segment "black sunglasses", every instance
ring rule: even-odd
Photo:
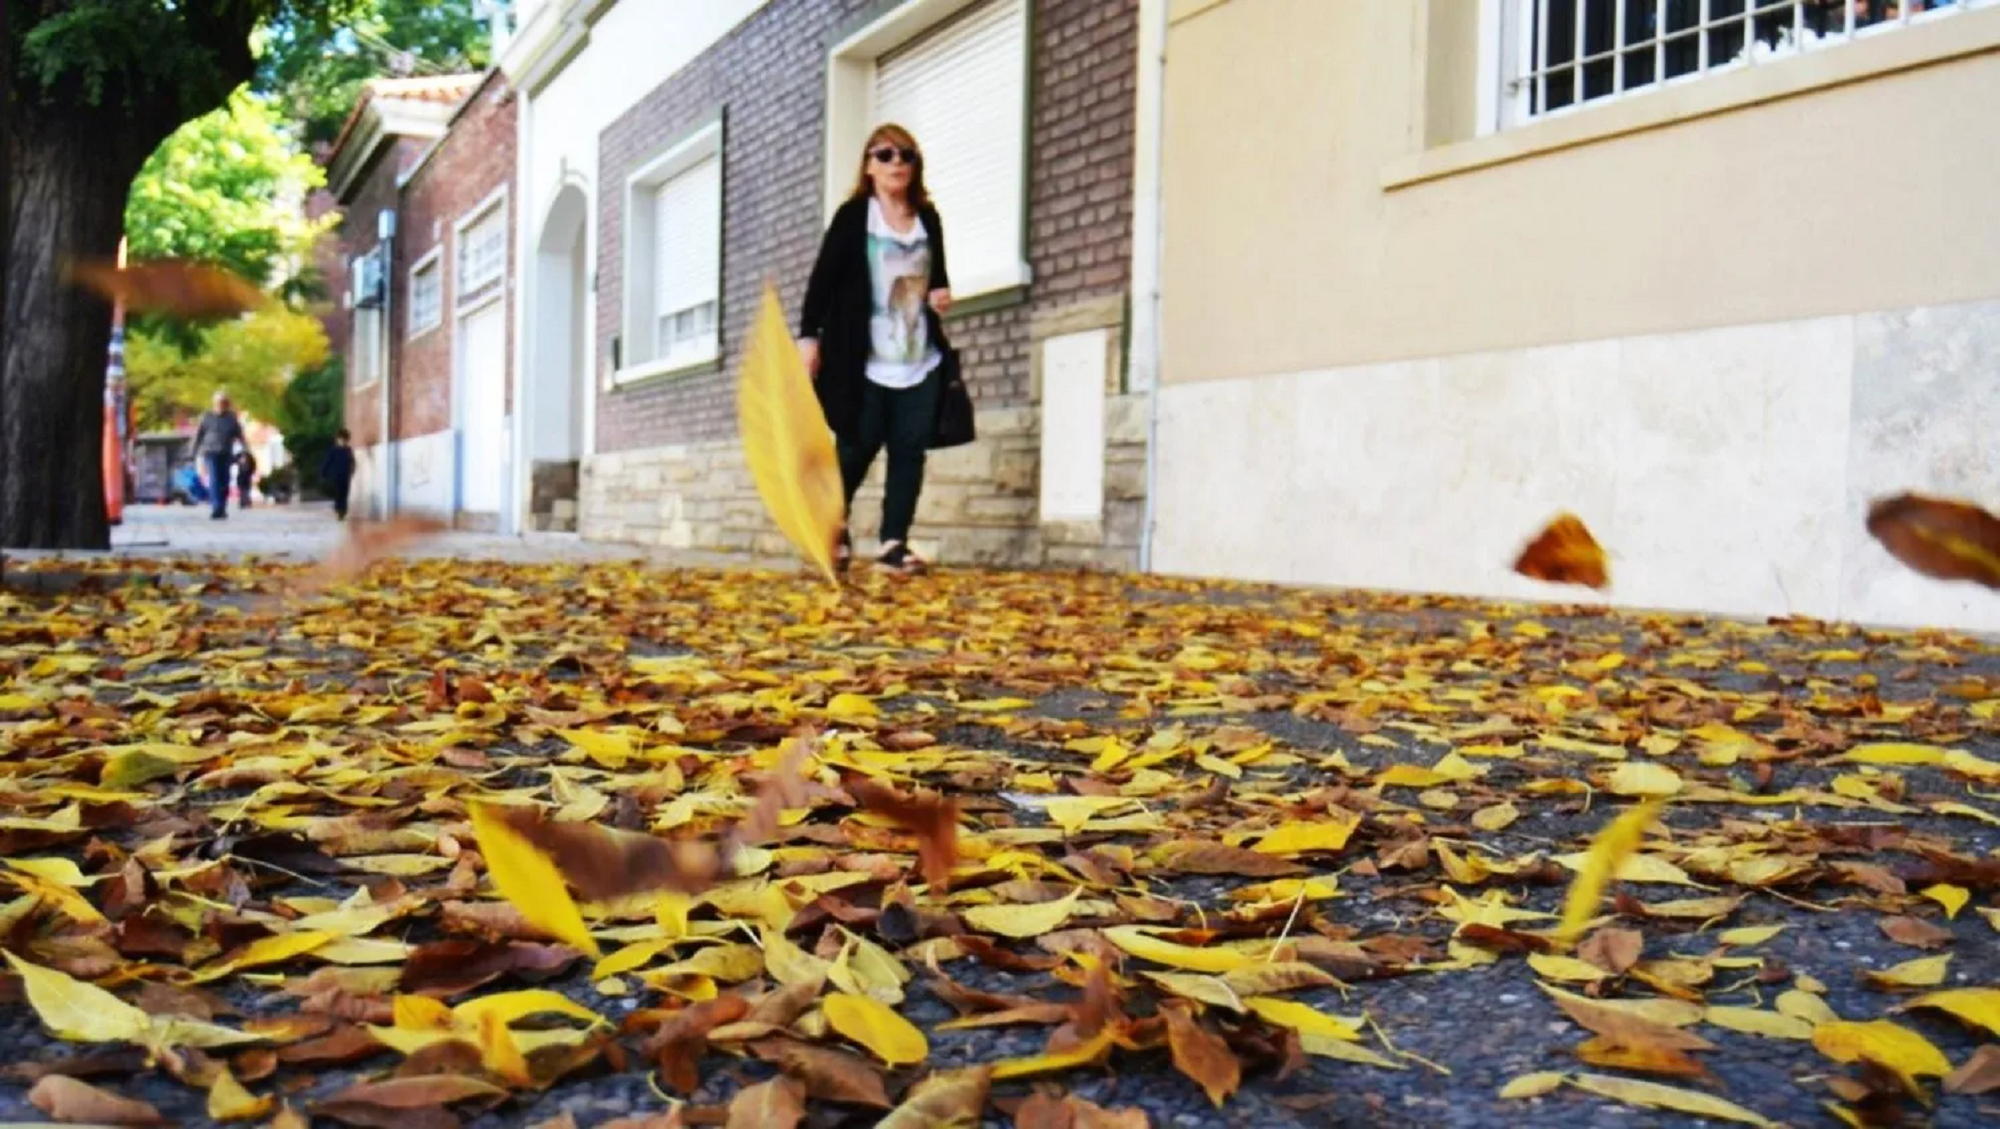
[[[901,163],[915,167],[920,161],[920,155],[915,148],[898,148],[883,146],[870,151],[870,156],[879,163],[892,166],[900,157]]]

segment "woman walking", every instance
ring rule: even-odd
[[[830,222],[808,283],[800,323],[800,348],[836,444],[848,508],[878,454],[886,446],[889,459],[877,564],[898,573],[921,572],[926,566],[907,542],[921,492],[926,455],[935,433],[941,370],[949,347],[940,323],[951,302],[941,222],[924,189],[922,153],[912,134],[896,125],[881,125],[864,146],[856,187]],[[852,557],[852,534],[844,528],[837,556],[843,569]]]

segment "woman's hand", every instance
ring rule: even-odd
[[[801,338],[798,342],[798,346],[802,360],[811,379],[816,380],[820,370],[820,353],[819,342],[812,338]]]
[[[941,317],[948,314],[952,303],[952,293],[947,287],[929,291],[928,300],[933,310]]]

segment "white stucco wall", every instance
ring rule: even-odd
[[[1975,585],[1931,581],[1896,563],[1864,529],[1869,500],[1909,490],[2000,506],[2000,400],[1989,393],[2000,364],[2000,301],[1777,322],[1166,386],[1160,398],[1155,567],[1166,573],[1389,589],[1763,615],[1797,614],[1867,623],[2000,631],[2000,599]],[[1515,555],[1551,516],[1564,509],[1577,512],[1612,557],[1610,593],[1533,582],[1509,571]]]
[[[449,429],[423,436],[404,440],[395,445],[395,451],[400,509],[405,512],[426,513],[444,517],[452,516],[457,504],[456,478],[457,432]]]
[[[515,351],[517,426],[523,427],[536,410],[531,358],[535,356],[536,250],[549,212],[565,184],[577,185],[589,196],[590,218],[586,225],[585,279],[594,279],[597,271],[597,216],[605,188],[598,184],[599,136],[608,125],[769,0],[620,0],[607,6],[594,24],[582,49],[539,89],[523,91],[519,118],[518,182],[522,185],[517,230],[523,273],[516,288]],[[594,449],[595,394],[599,357],[593,340],[582,350],[590,385],[584,400],[583,454]],[[531,14],[523,9],[520,31],[525,38],[562,35],[563,12],[548,9]],[[525,519],[532,459],[519,459],[516,468],[517,523]],[[596,324],[595,290],[586,283],[582,322],[587,335]],[[509,59],[529,57],[535,44],[523,41],[510,47]],[[570,11],[589,6],[549,0],[539,7]],[[532,450],[527,434],[515,435],[515,450]]]

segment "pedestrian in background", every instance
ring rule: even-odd
[[[244,450],[239,457],[236,468],[236,474],[240,509],[250,509],[257,467],[255,459],[248,450]]]
[[[877,564],[897,573],[921,572],[926,563],[907,545],[922,487],[927,452],[936,438],[942,367],[952,355],[940,323],[951,302],[941,221],[924,188],[922,153],[913,135],[897,125],[878,126],[863,148],[857,184],[830,222],[811,275],[802,308],[799,346],[835,441],[848,508],[878,454],[886,447],[889,459]],[[843,528],[836,559],[843,569],[853,555],[851,534]]]
[[[217,390],[212,397],[212,408],[201,417],[194,436],[194,446],[197,460],[206,472],[211,495],[211,520],[221,520],[227,518],[227,499],[231,483],[235,452],[239,446],[246,446],[243,429],[225,391]]]
[[[320,477],[332,497],[337,520],[345,521],[348,511],[350,490],[356,464],[349,431],[341,428],[336,434],[322,461]]]

